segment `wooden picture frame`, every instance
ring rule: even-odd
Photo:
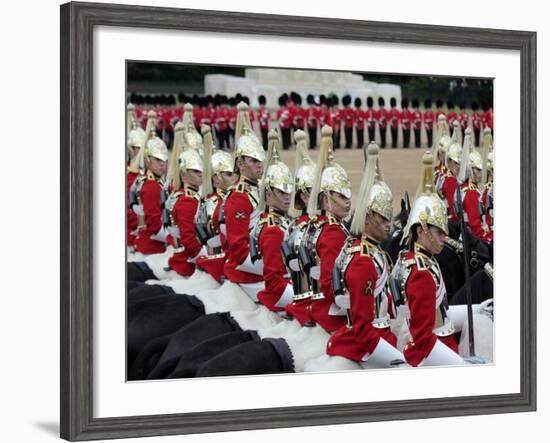
[[[70,441],[82,440],[196,433],[408,419],[531,411],[536,410],[536,33],[527,32],[319,18],[86,3],[69,3],[61,6],[61,296],[61,437]],[[129,27],[235,33],[322,39],[349,40],[512,50],[519,51],[521,68],[520,91],[521,192],[520,345],[521,386],[519,394],[510,394],[311,406],[125,417],[93,418],[93,230],[93,177],[90,165],[93,159],[93,83],[92,79],[93,29],[98,26]]]

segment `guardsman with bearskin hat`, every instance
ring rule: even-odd
[[[397,362],[404,363],[404,358],[401,352],[396,349],[397,339],[390,329],[390,317],[395,317],[393,301],[389,287],[389,278],[391,271],[391,259],[380,247],[380,242],[388,236],[391,226],[393,207],[393,199],[391,191],[383,180],[378,161],[378,146],[372,142],[368,148],[367,164],[364,171],[358,198],[358,206],[355,210],[350,229],[350,234],[336,261],[333,276],[333,286],[336,304],[348,312],[348,323],[336,331],[331,337],[327,345],[327,354],[333,356],[341,356],[357,362],[366,368],[389,367]]]
[[[391,142],[392,148],[396,148],[398,139],[399,120],[402,113],[397,109],[397,102],[395,97],[391,97],[390,102],[390,109],[388,112],[388,117],[390,124],[391,138]]]
[[[385,101],[383,97],[378,97],[378,108],[376,111],[376,118],[380,134],[380,148],[386,148],[386,132],[389,116],[388,110],[385,107]]]
[[[251,128],[248,105],[242,102],[237,106],[239,111],[235,133],[236,143],[234,155],[234,171],[240,175],[236,184],[231,187],[223,206],[227,245],[227,257],[224,267],[224,274],[231,282],[239,284],[242,288],[253,300],[257,300],[257,293],[263,286],[261,262],[252,263],[249,248],[249,238],[250,230],[256,225],[259,215],[258,209],[259,197],[258,182],[262,175],[265,152],[260,142]]]

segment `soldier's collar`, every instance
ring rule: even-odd
[[[242,182],[246,183],[252,186],[258,186],[258,185],[257,181],[254,181],[246,177],[247,176],[240,175],[239,180],[241,182]]]
[[[414,252],[420,254],[421,254],[429,258],[433,258],[433,255],[429,252],[423,247],[419,244],[415,242],[413,248]]]
[[[266,206],[266,213],[278,216],[283,217],[287,214],[286,213],[276,208],[268,206]]]
[[[335,215],[335,214],[330,211],[326,210],[322,209],[324,210],[321,210],[321,214],[320,215],[328,217],[331,217],[337,220],[339,220]]]
[[[215,188],[214,194],[216,194],[221,197],[223,198],[227,193],[227,190],[224,191],[223,189],[219,188]]]
[[[367,234],[363,233],[361,239],[363,241],[365,241],[374,246],[379,246],[380,242],[376,240],[372,237]]]
[[[187,183],[184,183],[184,189],[188,189],[194,191],[194,192],[198,192],[198,188],[195,187]]]
[[[149,169],[147,169],[145,174],[147,178],[147,179],[154,180],[158,181],[159,183],[163,183],[162,177],[158,176],[152,171]]]

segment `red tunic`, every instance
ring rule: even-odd
[[[293,119],[293,124],[296,129],[302,129],[303,131],[305,124],[305,120],[307,116],[306,111],[301,105],[297,105],[294,110]]]
[[[412,264],[409,264],[410,272],[405,284],[405,292],[410,312],[409,329],[411,336],[411,341],[405,347],[403,353],[408,363],[412,366],[417,366],[429,355],[438,339],[458,354],[458,346],[452,334],[443,336],[436,335],[435,329],[442,324],[438,320],[441,303],[445,303],[446,295],[438,301],[437,293],[442,282],[441,273],[437,264],[429,253],[421,254],[410,251],[405,256],[406,261],[412,260]]]
[[[179,230],[180,237],[175,246],[176,248],[173,254],[168,261],[169,266],[180,275],[185,276],[189,276],[195,271],[195,264],[189,262],[188,259],[193,258],[198,254],[202,246],[195,234],[195,219],[199,205],[199,196],[196,189],[194,189],[188,185],[184,185],[184,190],[177,192],[180,194],[176,202],[172,211],[172,217]]]
[[[488,228],[492,230],[493,222],[491,214],[490,214],[488,205],[489,205],[488,197],[489,191],[492,186],[492,182],[488,182],[486,185],[482,194],[481,201],[483,211],[485,219],[486,224]]]
[[[277,111],[277,117],[278,123],[280,127],[285,129],[290,127],[292,124],[292,117],[290,112],[288,108],[284,106]]]
[[[329,217],[322,215],[318,220],[324,224],[320,227],[321,232],[317,240],[316,245],[317,254],[320,261],[320,277],[319,281],[323,299],[313,301],[310,306],[311,318],[328,332],[335,331],[346,324],[346,316],[330,315],[329,310],[334,302],[334,296],[332,284],[332,273],[335,261],[341,250],[345,242],[346,234],[343,228],[333,217]]]
[[[260,106],[256,112],[257,112],[257,121],[259,122],[260,128],[265,129],[269,129],[270,113],[270,111],[264,106]]]
[[[330,112],[330,124],[334,131],[339,131],[341,126],[342,116],[341,112],[343,111],[338,108],[339,107],[332,107],[329,112]]]
[[[358,130],[364,129],[365,123],[365,116],[366,114],[364,110],[360,109],[355,109],[354,112],[354,119],[356,127]]]
[[[219,106],[216,110],[214,124],[216,131],[220,132],[226,130],[228,126],[228,111],[227,107],[223,106]]]
[[[341,116],[343,121],[346,128],[351,128],[354,126],[355,122],[355,110],[349,107],[344,107],[341,111]]]
[[[140,197],[143,207],[145,228],[140,230],[135,240],[136,251],[146,254],[150,254],[161,253],[165,251],[165,243],[150,238],[159,232],[162,227],[162,220],[161,197],[162,187],[159,181],[152,172],[147,171],[147,177],[141,189]]]
[[[452,128],[455,120],[456,122],[458,119],[457,115],[455,111],[450,111],[449,113],[448,111],[446,118],[448,122],[450,128]]]
[[[308,128],[317,128],[321,115],[322,112],[320,107],[316,106],[311,106],[306,110],[307,124]]]
[[[293,293],[281,250],[281,246],[284,238],[284,227],[280,224],[285,222],[284,218],[280,215],[273,212],[262,214],[261,218],[263,226],[261,229],[258,240],[259,251],[263,259],[263,279],[265,282],[265,288],[259,291],[257,296],[259,301],[271,311],[283,311],[287,303],[281,306],[282,302],[281,298],[285,292],[292,297]]]
[[[380,128],[386,128],[389,117],[389,113],[387,109],[383,108],[381,108],[375,111],[375,117]]]
[[[390,122],[390,126],[393,128],[398,128],[399,126],[399,121],[401,116],[401,112],[396,108],[391,108],[388,112],[388,118]]]
[[[430,110],[426,110],[423,114],[423,119],[424,125],[426,129],[432,129],[434,125],[434,113]]]
[[[408,109],[403,109],[400,114],[400,123],[402,128],[405,129],[410,129],[412,124],[413,116],[413,112],[412,112]]]
[[[445,199],[448,209],[449,219],[454,222],[458,221],[454,203],[456,198],[456,190],[458,183],[456,177],[449,172],[448,172],[444,179],[442,187],[442,193]]]
[[[257,205],[257,201],[251,194],[251,192],[257,192],[257,186],[245,178],[241,176],[240,180],[231,190],[224,204],[224,210],[226,229],[227,248],[226,253],[226,261],[224,265],[224,274],[231,281],[235,283],[256,283],[262,281],[262,276],[236,269],[240,265],[244,262],[249,253],[249,232],[254,223],[251,223],[251,217]]]
[[[413,129],[419,130],[422,128],[423,116],[422,112],[418,110],[414,110],[411,115]]]
[[[460,123],[461,128],[464,130],[468,127],[469,121],[470,116],[468,112],[464,111],[463,111],[458,115],[458,119]]]
[[[375,128],[377,119],[376,112],[374,109],[370,108],[365,111],[365,119],[367,123],[367,127],[372,129]]]
[[[230,130],[234,131],[236,127],[236,123],[238,111],[237,111],[236,107],[229,107],[231,108],[227,108],[227,118],[228,126]]]
[[[473,234],[477,237],[486,242],[492,242],[493,238],[493,233],[490,229],[485,229],[481,221],[480,204],[480,192],[476,184],[472,182],[465,182],[461,187],[463,195],[463,206],[465,217],[466,215],[468,225]]]
[[[132,233],[137,229],[138,225],[138,218],[137,216],[130,207],[130,203],[129,196],[130,190],[138,175],[138,172],[128,169],[127,178],[127,246],[133,246],[135,241],[136,236]]]
[[[378,345],[381,335],[395,347],[397,339],[388,329],[376,329],[373,325],[375,306],[375,299],[374,290],[377,284],[378,274],[373,259],[367,254],[363,254],[359,251],[354,253],[352,258],[344,273],[344,281],[350,297],[350,307],[352,322],[351,326],[346,325],[337,330],[329,340],[327,347],[327,355],[342,356],[355,361],[362,361],[367,353],[372,353]],[[361,239],[352,243],[352,247],[361,246]]]

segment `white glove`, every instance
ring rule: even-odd
[[[297,272],[301,271],[300,270],[299,262],[297,258],[296,258],[289,261],[289,267],[292,271]]]
[[[144,216],[144,214],[143,205],[139,204],[135,204],[133,205],[132,206],[132,210],[135,214],[140,216]]]
[[[320,266],[319,265],[311,267],[310,272],[311,279],[312,278],[316,280],[319,280],[320,276]]]
[[[344,294],[340,295],[336,295],[335,298],[335,304],[339,306],[340,308],[345,309],[350,309],[350,296],[347,294]]]
[[[168,234],[168,232],[164,227],[160,227],[162,228],[155,234],[150,237],[153,241],[154,240],[161,242],[165,242]]]
[[[179,227],[171,226],[170,225],[167,229],[168,233],[169,234],[175,239],[180,239],[180,234]]]

